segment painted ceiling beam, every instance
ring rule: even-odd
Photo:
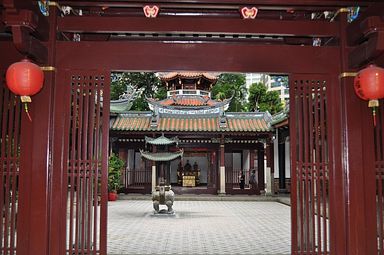
[[[330,37],[338,35],[338,26],[336,22],[318,21],[302,21],[280,20],[265,20],[257,19],[253,20],[233,19],[222,19],[185,17],[169,18],[162,18],[150,19],[143,17],[94,17],[96,16],[82,17],[71,16],[58,19],[58,30],[62,32],[93,33],[136,33],[140,32],[151,33],[185,33],[189,34],[200,33],[245,34],[268,35],[295,36],[309,36]]]
[[[339,47],[322,47],[277,45],[243,44],[215,43],[163,42],[121,41],[93,42],[83,41],[81,42],[63,41],[57,43],[57,64],[59,68],[83,69],[86,65],[87,69],[99,69],[104,70],[105,66],[114,71],[128,70],[133,71],[168,71],[172,70],[185,71],[194,71],[198,65],[203,71],[254,72],[265,72],[288,73],[300,71],[302,73],[328,73],[338,69],[338,61],[330,60],[339,54]]]
[[[141,7],[147,4],[155,4],[164,7],[202,8],[221,9],[231,9],[238,8],[242,6],[256,6],[262,9],[282,9],[295,7],[299,9],[313,10],[320,9],[324,7],[336,8],[352,6],[356,6],[356,1],[344,0],[222,0],[218,1],[214,0],[166,0],[168,1],[160,0],[153,0],[149,2],[147,1],[60,1],[60,5],[68,5],[74,7]],[[360,0],[359,5],[364,7],[376,2],[380,2],[382,0],[372,0],[361,2]]]

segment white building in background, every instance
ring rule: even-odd
[[[268,87],[271,82],[271,76],[267,74],[263,73],[246,73],[246,85],[247,89],[254,83],[263,83]]]
[[[286,76],[273,76],[271,77],[271,81],[267,86],[267,90],[270,91],[277,91],[279,94],[280,99],[284,106],[289,100],[289,89],[288,78],[287,80]]]
[[[277,75],[271,75],[263,73],[246,73],[246,84],[247,90],[254,83],[263,83],[267,87],[267,91],[277,91],[281,100],[281,102],[285,105],[289,100],[289,96],[288,81],[285,76]]]

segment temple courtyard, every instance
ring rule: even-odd
[[[142,200],[135,197],[123,199],[108,203],[108,254],[112,255],[133,254],[242,254],[265,255],[283,255],[291,253],[291,230],[290,207],[285,204],[267,199],[263,201],[255,201],[252,196],[230,197],[223,199],[217,196],[215,200],[203,196],[199,201],[191,197],[176,198],[174,206],[175,215],[155,215],[151,202],[148,197],[143,196]]]

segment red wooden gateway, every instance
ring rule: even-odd
[[[289,142],[291,178],[291,254],[317,254],[350,255],[384,254],[383,191],[384,167],[383,104],[381,96],[365,98],[379,100],[376,126],[365,124],[373,122],[370,110],[354,91],[353,74],[370,64],[384,68],[384,5],[381,0],[356,1],[316,0],[262,0],[214,1],[210,0],[134,1],[58,1],[0,0],[0,178],[0,212],[0,253],[30,255],[107,254],[107,199],[109,139],[115,137],[113,145],[129,155],[145,145],[145,136],[154,139],[177,136],[185,155],[178,173],[186,173],[186,191],[201,188],[206,192],[230,193],[236,191],[226,180],[231,180],[227,155],[246,150],[260,158],[275,151],[268,138],[273,133]],[[232,114],[224,110],[227,101],[218,102],[209,97],[209,87],[216,79],[210,74],[223,72],[258,72],[289,75],[290,108],[280,118],[268,122],[268,115],[263,113]],[[111,72],[148,71],[173,74],[163,76],[168,85],[169,96],[163,101],[147,100],[152,110],[146,113],[114,112],[110,98]],[[5,74],[10,65],[26,57],[39,66],[53,66],[55,71],[46,73],[41,91],[34,96],[29,109],[34,118],[31,123],[21,111],[20,99],[7,88]],[[169,179],[182,189],[183,179],[179,185],[177,162]],[[202,112],[197,115],[176,114],[191,109]],[[194,160],[200,158],[206,162],[194,168]],[[193,90],[195,94],[184,97],[183,90]],[[149,183],[144,173],[143,187]],[[266,167],[275,168],[271,159]],[[126,188],[135,188],[127,181]],[[195,85],[192,81],[200,80],[199,86]]]

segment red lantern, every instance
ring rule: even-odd
[[[6,80],[8,88],[15,94],[21,96],[21,101],[24,103],[32,102],[30,96],[34,95],[40,91],[43,85],[44,77],[43,72],[40,67],[35,64],[30,62],[28,59],[25,59],[20,62],[13,63],[7,70],[6,75]],[[27,113],[29,118],[30,118],[28,113],[27,104],[25,104],[25,109]]]
[[[376,127],[376,109],[379,105],[379,99],[384,98],[384,69],[371,64],[367,68],[360,70],[354,80],[354,88],[356,93],[360,98],[365,100],[369,100],[368,106],[373,108],[372,110],[373,112],[374,124]]]

